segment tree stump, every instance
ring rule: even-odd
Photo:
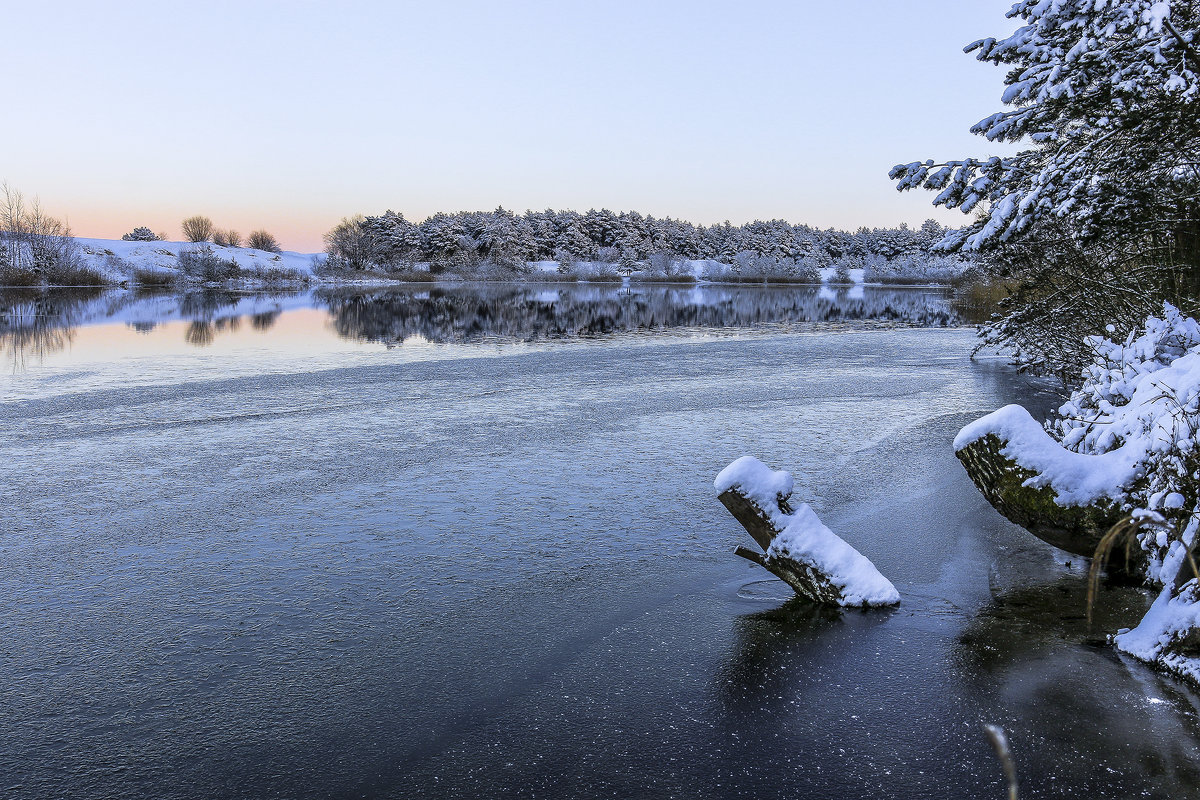
[[[764,568],[793,588],[797,594],[819,604],[860,607],[896,605],[900,599],[894,587],[865,557],[826,528],[806,504],[794,510],[788,501],[793,480],[787,472],[775,472],[753,458],[743,457],[723,470],[715,482],[721,502],[747,531],[763,552],[738,545],[734,553]]]

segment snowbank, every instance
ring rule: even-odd
[[[893,605],[900,602],[900,597],[893,584],[884,577],[869,560],[827,528],[807,504],[802,504],[790,514],[781,510],[781,502],[786,503],[793,489],[793,479],[789,472],[772,470],[760,461],[746,455],[733,462],[719,473],[713,484],[719,494],[735,488],[767,514],[778,533],[773,539],[767,553],[767,559],[787,558],[812,568],[840,590],[839,605],[850,607]]]
[[[209,247],[217,257],[226,260],[235,260],[240,267],[250,272],[267,273],[282,271],[296,272],[311,277],[314,259],[323,255],[287,251],[275,253],[244,247],[226,247],[209,243],[161,241],[135,241],[77,238],[74,242],[78,245],[84,265],[113,281],[131,280],[136,270],[174,274],[178,272],[178,257],[180,252],[194,250],[200,247]]]

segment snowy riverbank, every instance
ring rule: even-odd
[[[230,247],[206,242],[198,243],[174,241],[133,241],[81,238],[75,240],[81,266],[99,275],[104,282],[114,284],[167,281],[188,277],[188,270],[181,266],[180,258],[196,252],[206,252],[223,264],[236,266],[237,280],[254,282],[389,283],[431,279],[430,264],[422,263],[403,273],[368,271],[361,274],[322,272],[325,254],[284,251],[276,253],[245,247]],[[505,277],[511,280],[547,280],[679,282],[683,283],[814,282],[742,275],[735,266],[711,259],[674,261],[670,275],[657,275],[642,263],[631,269],[620,269],[617,264],[604,262],[578,262],[564,270],[557,261],[527,262],[523,269]],[[829,268],[818,271],[820,284],[863,286],[868,282],[865,269],[840,270]],[[479,279],[475,274],[438,273],[438,280]]]

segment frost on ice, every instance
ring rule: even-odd
[[[827,528],[807,504],[800,504],[794,511],[788,503],[793,487],[793,478],[787,471],[774,471],[753,457],[745,456],[735,461],[719,473],[714,482],[721,500],[766,553],[738,547],[737,553],[761,565],[788,583],[801,595],[818,602],[849,607],[889,606],[899,603],[900,597],[892,583],[882,576],[869,560]]]

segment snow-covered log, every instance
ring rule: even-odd
[[[900,597],[892,583],[882,576],[870,561],[828,529],[806,503],[793,510],[788,502],[793,488],[793,477],[785,471],[774,471],[753,457],[746,456],[739,459],[721,471],[714,482],[721,502],[747,530],[763,552],[740,546],[734,552],[763,567],[787,583],[800,595],[818,603],[851,607],[891,606],[899,603]]]
[[[1115,452],[1091,456],[1070,451],[1057,442],[1021,406],[1007,406],[965,427],[954,442],[956,454],[985,498],[1004,516],[1046,542],[1075,555],[1093,557],[1102,537],[1126,513],[1117,503],[1125,484],[1133,478],[1135,466]],[[1114,553],[1110,568],[1121,569],[1123,551]]]

